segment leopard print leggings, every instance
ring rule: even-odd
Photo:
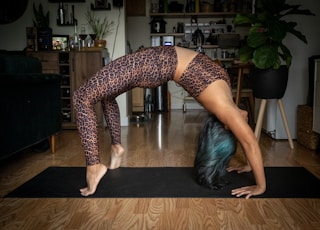
[[[77,124],[83,149],[85,153],[86,165],[93,165],[100,162],[98,141],[97,118],[94,107],[97,102],[101,101],[105,118],[111,137],[112,144],[120,144],[120,112],[115,98],[119,95],[135,87],[148,88],[154,88],[163,84],[173,79],[178,64],[177,55],[174,46],[162,46],[158,47],[147,48],[134,53],[119,58],[105,66],[74,92],[73,101],[77,119]],[[222,79],[226,81],[230,84],[228,75],[208,57],[199,53],[190,63],[182,75],[178,83],[188,91],[192,96],[196,97],[211,83],[218,79]]]
[[[120,112],[115,98],[119,95],[135,87],[148,88],[153,88],[163,84],[173,79],[177,64],[177,55],[174,46],[163,46],[143,49],[135,53],[121,57],[108,64],[99,71],[74,92],[73,101],[77,119],[77,124],[83,149],[84,149],[87,165],[93,165],[100,162],[99,156],[97,118],[94,107],[97,102],[101,101],[105,118],[111,137],[112,145],[121,143],[120,136]]]

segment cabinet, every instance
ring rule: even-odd
[[[144,89],[142,88],[137,87],[137,88],[132,89],[132,112],[143,112],[144,110]]]
[[[73,89],[77,89],[78,88],[89,78],[100,69],[103,65],[103,60],[104,54],[100,51],[83,51],[81,52],[71,52],[71,74],[73,81]],[[102,108],[100,103],[101,102],[97,103],[95,107],[97,116],[98,124],[100,127],[103,123],[103,115]],[[76,120],[75,113],[71,112],[71,119],[73,125]]]
[[[104,59],[105,55],[103,50],[96,50],[94,51],[82,51],[60,52],[50,51],[28,52],[28,55],[38,58],[42,64],[42,71],[45,73],[54,73],[62,75],[61,86],[61,114],[63,123],[62,126],[65,129],[76,129],[76,118],[73,107],[72,98],[73,93],[75,89],[82,85],[85,81],[100,69],[104,64]],[[98,121],[98,125],[103,125],[103,116],[102,109],[100,103],[96,104],[96,109]]]

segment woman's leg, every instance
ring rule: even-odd
[[[119,108],[117,102],[114,97],[110,98],[105,97],[103,100],[101,100],[102,105],[105,118],[107,125],[107,127],[109,130],[111,138],[111,158],[110,162],[109,169],[115,169],[120,167],[121,162],[124,151],[123,147],[121,145],[121,136],[120,117],[120,113]]]
[[[74,106],[76,113],[78,129],[83,149],[84,150],[87,167],[86,178],[87,183],[87,187],[80,189],[81,195],[86,196],[90,195],[94,193],[101,179],[107,171],[107,167],[103,164],[100,163],[99,153],[98,138],[97,121],[97,117],[95,111],[94,106],[98,100],[99,96],[99,87],[91,82],[88,82],[75,91],[73,99]]]

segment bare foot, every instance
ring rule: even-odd
[[[88,166],[87,167],[86,175],[87,187],[80,189],[80,192],[82,196],[88,196],[94,194],[98,185],[100,181],[107,171],[107,167],[104,165],[99,163],[99,164]]]
[[[121,164],[122,158],[124,151],[123,147],[119,144],[115,145],[112,145],[111,150],[111,160],[110,164],[109,169],[114,169],[119,168]]]

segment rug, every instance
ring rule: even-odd
[[[109,170],[100,183],[95,194],[88,197],[93,198],[197,198],[232,198],[231,189],[254,184],[254,178],[252,172],[239,174],[235,172],[226,173],[225,179],[230,183],[220,190],[211,190],[201,186],[196,183],[193,177],[193,167],[155,167],[151,168],[125,167],[114,170]],[[72,198],[81,197],[79,189],[85,186],[85,167],[50,167],[45,170],[10,193],[5,197],[28,198]],[[265,170],[267,182],[267,190],[263,195],[255,196],[257,198],[320,198],[320,181],[303,167],[266,167]]]

